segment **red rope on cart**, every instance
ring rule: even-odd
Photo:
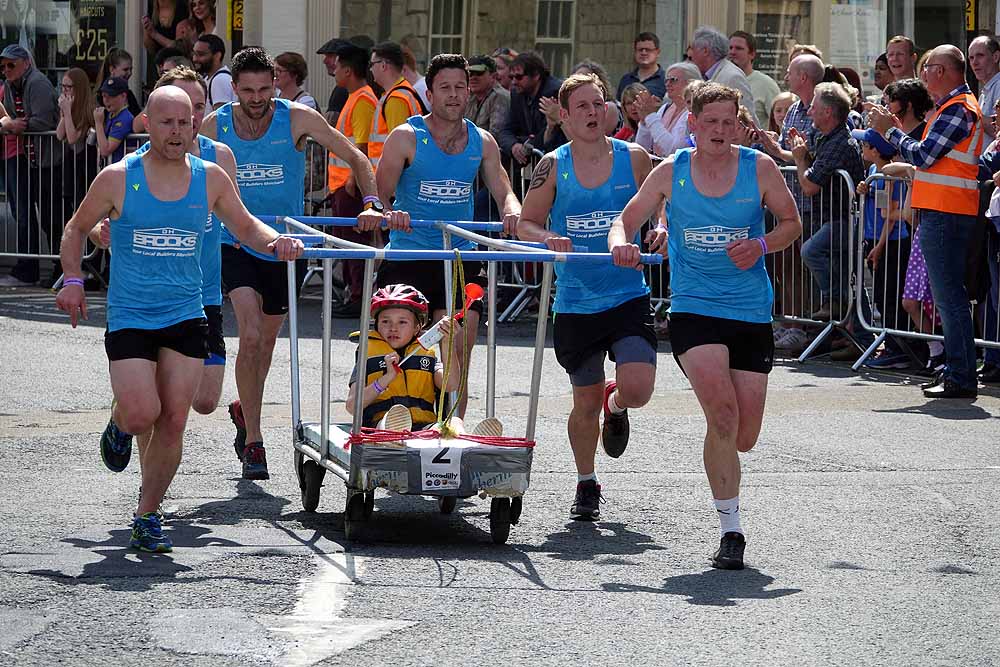
[[[392,431],[363,427],[360,434],[351,434],[348,440],[347,449],[352,444],[375,444],[391,442],[398,442],[402,440],[431,440],[440,438],[440,430],[430,429],[413,432],[405,431]],[[484,436],[467,433],[456,435],[455,438],[489,446],[523,448],[534,448],[536,443],[525,438]]]

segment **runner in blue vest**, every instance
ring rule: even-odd
[[[383,218],[370,162],[347,138],[330,126],[316,110],[301,104],[274,98],[274,62],[260,47],[247,47],[233,56],[231,64],[232,83],[238,102],[226,104],[204,119],[202,134],[230,146],[235,156],[240,194],[248,209],[255,215],[302,215],[304,206],[305,146],[310,137],[351,165],[360,190],[365,196],[365,209],[358,217],[358,228],[366,231],[381,225]],[[273,349],[288,308],[287,267],[236,242],[232,235],[223,230],[222,279],[235,311],[240,341],[235,367],[239,400],[230,404],[229,413],[237,430],[234,444],[244,479],[269,479],[260,419],[265,383],[270,368]],[[296,287],[301,285],[306,263],[300,262]]]
[[[397,209],[388,214],[390,249],[443,249],[441,231],[411,228],[409,219],[469,221],[473,218],[474,184],[478,173],[503,212],[505,231],[513,235],[521,209],[501,163],[499,148],[491,134],[477,127],[462,116],[469,96],[467,62],[463,56],[455,54],[439,54],[432,59],[426,74],[431,112],[426,116],[411,116],[407,122],[394,128],[386,140],[377,175],[380,198]],[[405,284],[413,286],[425,295],[430,305],[432,323],[446,314],[444,262],[384,262],[378,273],[378,285]],[[467,364],[475,342],[483,305],[476,301],[467,314],[461,336],[456,339],[463,365]],[[481,262],[463,262],[465,281],[486,285]],[[451,246],[460,250],[475,250],[475,243],[455,237]],[[467,392],[463,391],[457,409],[458,417],[464,417],[467,404]],[[462,308],[459,296],[456,307]]]
[[[202,300],[208,325],[208,340],[209,356],[205,359],[202,376],[191,408],[202,414],[210,414],[215,410],[221,396],[226,360],[226,352],[223,328],[221,280],[221,221],[212,213],[207,220],[201,250],[202,288]],[[216,163],[224,169],[235,186],[236,180],[236,165],[234,156],[228,147],[199,134],[206,106],[207,84],[197,73],[183,65],[165,72],[157,82],[155,88],[171,85],[178,87],[188,94],[193,108],[193,130],[195,135],[188,152],[204,161]],[[102,443],[102,458],[111,471],[120,472],[127,464],[129,459],[120,457],[110,450],[114,443],[105,439]],[[110,225],[103,222],[90,232],[90,237],[95,244],[106,248],[110,246]],[[137,434],[136,443],[139,450],[140,464],[151,433]],[[142,155],[151,147],[148,142],[136,150],[135,154]]]
[[[99,172],[82,203],[66,227],[61,257],[65,273],[64,285],[57,297],[57,307],[67,312],[74,328],[81,316],[87,318],[81,267],[82,241],[97,222],[109,216],[114,257],[108,296],[106,345],[115,404],[104,437],[116,441],[115,451],[123,456],[130,450],[132,434],[154,431],[142,465],[142,490],[132,528],[131,545],[145,551],[171,551],[171,541],[162,532],[157,509],[179,465],[186,419],[208,355],[207,328],[202,300],[201,248],[208,214],[214,210],[247,245],[285,261],[300,257],[303,247],[300,241],[283,237],[248,213],[229,177],[221,167],[186,154],[193,139],[191,102],[185,91],[167,85],[151,94],[146,112],[149,121],[150,149],[144,156],[134,155]]]
[[[715,568],[742,569],[745,539],[740,520],[740,452],[748,452],[756,443],[760,431],[773,352],[771,321],[773,293],[762,256],[768,252],[778,252],[789,246],[801,233],[801,222],[792,196],[774,161],[765,154],[735,145],[739,91],[711,82],[694,93],[690,122],[697,148],[680,150],[655,169],[626,208],[609,235],[609,246],[621,266],[638,266],[639,248],[627,240],[666,199],[669,224],[669,253],[671,273],[671,347],[676,360],[688,378],[706,417],[707,431],[704,443],[704,462],[721,528],[720,546],[712,558]],[[778,221],[773,230],[765,235],[763,207],[767,207]]]
[[[616,459],[625,451],[629,436],[628,408],[638,408],[649,402],[654,386],[657,344],[648,289],[642,272],[608,265],[557,264],[553,342],[558,361],[569,375],[573,390],[573,405],[567,428],[578,474],[577,490],[570,515],[590,521],[599,518],[602,495],[594,463],[599,438],[607,454]],[[649,155],[638,146],[606,137],[603,131],[606,111],[605,94],[599,79],[587,73],[568,77],[559,89],[560,119],[572,141],[544,157],[535,169],[518,226],[518,237],[528,241],[541,241],[554,251],[571,253],[574,245],[587,247],[589,252],[607,252],[609,229],[651,170]],[[665,231],[656,228],[646,235],[651,252],[665,252]],[[604,362],[606,353],[616,364],[616,380],[605,381]],[[630,236],[638,243],[638,226]]]

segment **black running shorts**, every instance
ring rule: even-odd
[[[377,279],[378,288],[393,284],[407,284],[419,290],[429,301],[431,314],[437,310],[446,310],[446,301],[444,277],[445,262],[441,261],[385,261],[379,269]],[[483,263],[478,261],[463,261],[463,266],[465,283],[478,283],[485,291],[487,284]],[[485,297],[475,303],[469,308],[483,316]],[[454,310],[459,311],[463,307],[464,295],[460,299],[456,298]],[[459,294],[464,294],[464,290],[458,289]]]
[[[769,323],[752,323],[743,321],[713,317],[690,313],[671,313],[669,327],[672,352],[679,366],[684,370],[679,357],[692,348],[704,345],[725,345],[729,352],[729,369],[769,374],[772,368],[774,352],[773,330]]]
[[[205,359],[209,357],[208,338],[208,324],[205,318],[197,318],[183,321],[165,328],[153,330],[129,328],[105,333],[105,346],[107,355],[110,361],[138,358],[157,362],[160,348],[168,348],[188,357]]]
[[[648,296],[642,296],[601,312],[589,314],[557,313],[554,317],[553,336],[555,353],[559,364],[567,371],[574,386],[587,386],[604,381],[603,363],[605,354],[615,363],[649,363],[655,366],[656,360],[657,340],[653,326],[653,313]]]
[[[263,260],[245,251],[223,243],[221,256],[222,266],[222,280],[225,291],[229,292],[242,287],[249,287],[261,296],[263,313],[269,315],[283,315],[288,312],[287,267],[285,262]],[[296,265],[296,296],[299,292],[307,269],[307,260],[297,260]]]

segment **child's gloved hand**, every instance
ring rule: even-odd
[[[384,355],[385,373],[379,384],[387,387],[397,376],[400,370],[398,365],[400,360],[399,355],[394,352]]]

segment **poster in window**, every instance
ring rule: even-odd
[[[859,74],[865,94],[870,94],[876,91],[874,84],[873,70],[876,58],[885,50],[886,40],[886,13],[880,0],[843,0],[831,6],[830,39],[830,49],[829,60],[839,68],[847,67],[853,69]]]

